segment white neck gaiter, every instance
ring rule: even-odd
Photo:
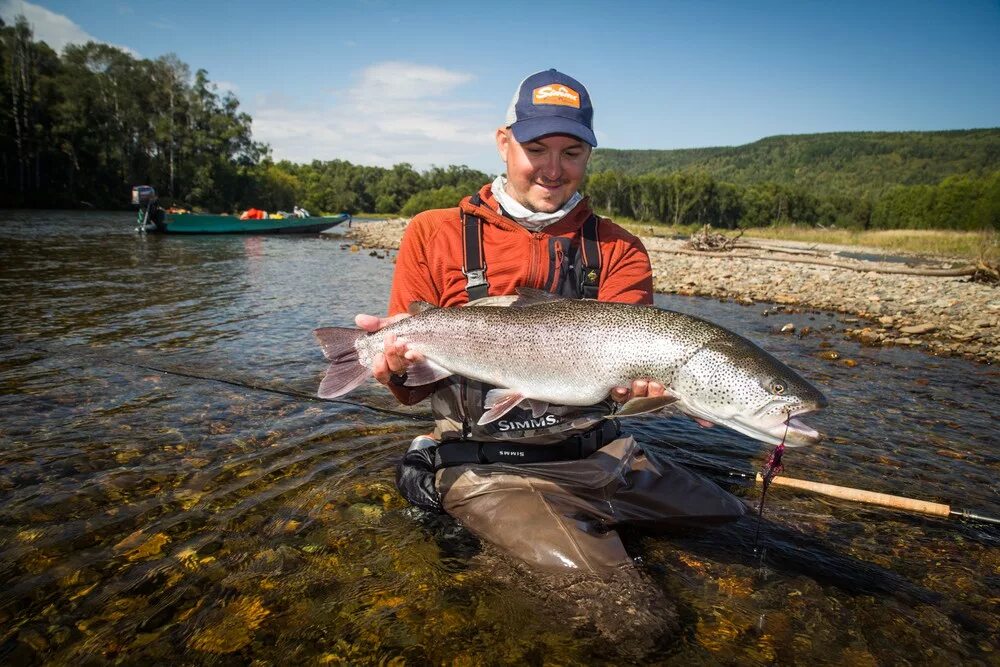
[[[506,192],[505,187],[507,182],[505,177],[501,175],[496,178],[492,184],[492,193],[506,213],[521,225],[531,231],[538,231],[564,218],[583,198],[579,192],[574,193],[570,199],[559,209],[553,213],[534,212],[526,208]]]

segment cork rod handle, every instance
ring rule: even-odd
[[[778,486],[784,486],[808,491],[832,497],[869,504],[905,510],[947,518],[952,513],[949,505],[875,492],[792,478],[778,476],[773,479],[772,484]],[[757,483],[762,483],[762,477],[759,472],[756,476]]]

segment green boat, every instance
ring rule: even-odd
[[[186,213],[167,213],[159,204],[154,188],[144,185],[132,187],[132,204],[138,207],[136,231],[141,233],[150,232],[172,234],[306,234],[323,232],[353,218],[345,212],[334,216],[310,216],[296,207],[296,212],[305,213],[304,217],[293,215],[260,219],[242,219],[236,216]]]
[[[170,234],[301,234],[318,233],[336,226],[351,219],[351,215],[344,213],[334,216],[292,217],[243,220],[235,216],[199,214],[171,214],[167,213],[160,224],[146,224],[147,231],[152,231]]]

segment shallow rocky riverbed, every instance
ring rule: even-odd
[[[833,253],[844,252],[882,254],[879,249],[785,243],[781,245],[806,247],[812,253],[801,258],[832,257],[854,269],[788,261],[799,255],[758,251],[754,257],[723,257],[686,254],[689,250],[684,240],[642,236],[650,253],[654,275],[654,288],[658,292],[732,299],[743,303],[764,302],[841,312],[856,316],[856,322],[848,318],[844,334],[872,346],[916,346],[936,355],[968,357],[986,363],[1000,362],[1000,287],[972,281],[968,278],[877,273],[878,269],[899,268],[904,264],[850,259]],[[348,233],[361,247],[397,250],[408,219],[395,219],[354,225]],[[787,330],[789,334],[808,335],[808,331]]]
[[[402,406],[373,380],[343,400],[319,401],[313,397],[328,365],[311,332],[318,326],[350,325],[357,313],[384,309],[397,254],[344,238],[340,227],[324,235],[220,236],[137,235],[127,212],[1,211],[0,218],[0,301],[5,327],[0,334],[0,665],[502,664],[855,665],[993,665],[1000,651],[999,538],[990,527],[967,519],[926,517],[775,487],[762,516],[717,526],[623,528],[622,538],[639,568],[605,581],[535,573],[482,542],[450,518],[410,509],[395,491],[395,467],[412,438],[428,430],[429,406]],[[857,316],[765,301],[743,307],[736,298],[691,297],[657,293],[657,305],[710,319],[759,343],[824,392],[830,404],[806,421],[829,437],[814,446],[789,450],[784,462],[790,477],[920,499],[991,517],[998,516],[1000,373],[993,367],[960,358],[929,358],[920,347],[862,347],[841,337]],[[761,491],[752,481],[770,448],[728,428],[705,429],[677,412],[634,418],[626,426],[649,457],[705,475],[758,507]],[[741,275],[732,263],[665,252],[654,237],[649,245],[665,292],[709,290],[715,278],[730,291],[736,275],[748,298],[791,293],[799,276],[835,295],[838,277],[814,266],[756,261]],[[398,223],[376,246],[396,245],[404,227]]]

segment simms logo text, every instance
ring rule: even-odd
[[[498,429],[503,432],[517,430],[531,429],[555,425],[561,422],[558,416],[549,414],[539,418],[519,421],[513,421],[501,420],[497,422]]]

